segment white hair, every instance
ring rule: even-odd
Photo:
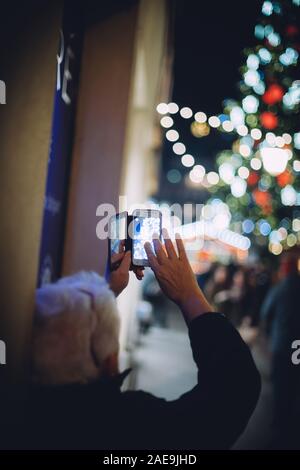
[[[118,353],[119,345],[119,317],[116,304],[115,296],[104,279],[94,272],[82,272],[61,279],[55,283],[46,285],[36,290],[36,316],[34,324],[33,341],[33,366],[34,380],[44,384],[83,383],[94,380],[100,376],[105,360],[113,354]]]

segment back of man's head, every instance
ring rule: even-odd
[[[114,295],[103,278],[93,272],[82,272],[72,276],[66,277],[53,284],[48,284],[38,289],[36,293],[36,313],[33,334],[33,368],[34,380],[39,383],[48,384],[85,383],[95,380],[107,371],[107,362],[113,357],[117,356],[119,345],[119,318]]]

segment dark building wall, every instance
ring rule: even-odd
[[[0,239],[0,338],[6,342],[7,350],[7,366],[0,366],[0,380],[10,378],[17,379],[21,377],[27,357],[26,352],[31,329],[36,282],[45,185],[51,127],[56,68],[56,56],[58,45],[62,6],[62,2],[45,1],[39,2],[28,1],[16,4],[12,2],[5,10],[1,5],[0,34],[0,79],[5,81],[7,94],[5,105],[0,105],[0,218],[1,222]]]

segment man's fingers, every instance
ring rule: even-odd
[[[187,255],[185,249],[183,242],[179,234],[177,233],[176,232],[175,236],[177,248],[178,249],[179,259],[188,261]]]
[[[144,276],[144,269],[142,268],[138,268],[134,270],[135,275],[138,280],[142,280]]]
[[[143,279],[144,275],[144,267],[141,267],[133,266],[133,271],[138,280],[139,280]]]
[[[120,253],[112,253],[111,258],[112,265],[113,264],[120,262],[124,257],[124,252]]]
[[[167,230],[165,229],[163,229],[163,234],[165,245],[166,250],[169,258],[172,259],[177,258],[177,255],[174,247],[172,241],[171,241]]]
[[[131,262],[131,253],[132,252],[128,251],[123,255],[123,259],[120,265],[120,270],[121,268],[122,272],[129,272],[129,270]]]
[[[163,264],[167,259],[167,257],[162,245],[159,239],[158,238],[154,238],[153,240],[153,244],[157,259],[159,263],[159,264]]]
[[[159,266],[158,260],[157,259],[152,249],[152,247],[150,243],[148,242],[146,242],[144,246],[148,258],[149,264],[153,271],[155,271]]]

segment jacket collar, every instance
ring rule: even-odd
[[[127,368],[122,372],[112,377],[108,377],[102,378],[99,379],[99,382],[103,382],[116,386],[117,388],[121,388],[125,380],[129,374],[132,370],[131,368]]]

